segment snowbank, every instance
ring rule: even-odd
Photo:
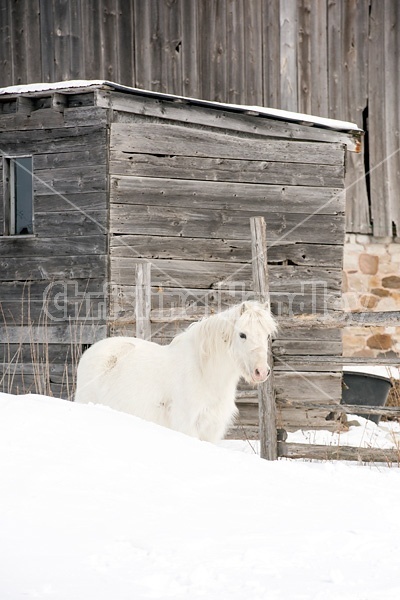
[[[397,600],[400,596],[399,560],[400,542],[400,469],[372,468],[330,463],[316,464],[286,461],[268,463],[254,456],[214,446],[103,407],[79,405],[39,396],[15,396],[0,394],[0,476],[1,488],[0,599],[5,600],[39,599],[76,600],[137,600],[155,598],[226,600],[294,600],[298,599],[351,600]]]

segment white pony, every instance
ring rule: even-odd
[[[266,380],[269,374],[267,359],[269,337],[276,331],[276,322],[265,305],[252,301],[246,302],[192,324],[186,331],[178,335],[169,345],[165,346],[132,337],[112,337],[97,342],[84,353],[78,365],[76,401],[83,403],[100,403],[121,411],[126,412],[203,440],[215,442],[222,438],[236,415],[235,394],[240,376],[253,385]]]

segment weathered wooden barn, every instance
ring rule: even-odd
[[[346,228],[349,233],[399,237],[400,221],[400,189],[398,144],[400,121],[399,53],[400,49],[400,4],[398,0],[72,0],[21,0],[17,2],[4,2],[0,14],[0,87],[41,81],[50,82],[72,79],[110,79],[126,85],[161,92],[211,100],[269,107],[352,121],[367,132],[364,142],[365,153],[349,154],[347,169],[347,201]]]
[[[2,390],[38,391],[69,398],[73,392],[76,363],[84,347],[110,334],[135,334],[135,270],[138,263],[151,261],[152,339],[165,344],[177,333],[191,316],[218,310],[252,296],[250,216],[265,216],[268,233],[268,255],[272,309],[281,319],[281,331],[273,346],[279,424],[285,427],[328,425],[329,410],[320,407],[341,402],[341,367],[328,358],[341,356],[341,337],[339,329],[284,329],[284,316],[301,314],[326,314],[341,311],[342,258],[345,227],[344,204],[345,150],[359,151],[361,131],[353,124],[255,107],[220,104],[134,89],[103,81],[80,81],[15,87],[0,90],[1,203],[0,272]],[[255,424],[257,399],[253,390],[242,388],[238,394],[242,425]],[[289,408],[292,402],[315,402],[319,408],[300,411]]]

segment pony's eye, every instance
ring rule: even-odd
[[[242,333],[239,333],[240,338],[245,339],[247,338],[246,334],[241,332]]]

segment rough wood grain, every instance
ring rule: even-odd
[[[176,179],[141,177],[129,176],[129,170],[132,162],[126,153],[122,153],[121,158],[115,166],[111,180],[111,192],[110,199],[111,203],[133,205],[142,204],[154,206],[170,206],[192,208],[243,210],[258,212],[261,206],[269,212],[305,213],[305,205],[309,214],[314,213],[336,215],[345,211],[345,195],[340,188],[326,188],[316,187],[271,185],[225,182]]]
[[[185,209],[176,207],[169,207],[136,205],[134,209],[124,204],[111,204],[110,209],[110,232],[114,234],[135,234],[170,237],[175,236],[232,239],[248,239],[248,219],[253,216],[255,212],[245,210],[209,210],[198,208]],[[270,213],[261,209],[260,213],[265,217],[268,224],[270,240],[270,244],[286,242],[322,243],[343,245],[344,227],[344,219],[342,215],[335,216],[315,214],[307,215],[299,221],[299,215],[295,213]]]
[[[326,144],[297,141],[259,139],[256,144],[245,137],[208,130],[197,129],[164,124],[142,122],[129,124],[123,123],[113,123],[111,127],[111,135],[110,146],[111,152],[117,149],[124,152],[177,156],[187,156],[208,157],[243,160],[267,160],[275,162],[300,163],[336,166],[343,164],[343,148],[341,144]]]
[[[36,257],[32,258],[26,257],[16,258],[10,257],[4,258],[0,258],[0,281],[11,281],[18,280],[24,282],[30,280],[34,280],[61,281],[72,279],[103,278],[106,274],[106,257],[103,255],[67,255],[65,256],[52,256],[42,257],[39,261]]]
[[[268,366],[270,373],[269,378],[258,387],[259,422],[260,442],[260,457],[269,460],[277,460],[277,452],[276,415],[274,381],[273,368],[273,360],[271,348],[271,342],[269,339],[268,346]],[[255,295],[257,300],[270,306],[269,291],[269,279],[267,259],[267,238],[265,221],[263,217],[254,217],[250,219],[250,224],[252,247],[252,264],[253,284]]]
[[[25,344],[29,343],[50,344],[92,344],[97,341],[106,337],[106,325],[97,323],[93,325],[77,324],[75,328],[69,323],[62,323],[54,325],[48,325],[31,328],[24,326],[5,326],[0,323],[0,339],[10,344]]]
[[[261,135],[276,138],[288,138],[296,140],[312,140],[332,143],[343,143],[351,152],[359,148],[359,137],[343,132],[304,125],[299,123],[279,120],[266,116],[258,115],[255,108],[251,114],[239,113],[233,109],[220,110],[210,107],[204,108],[194,103],[190,105],[190,110],[187,102],[176,103],[171,100],[132,96],[113,91],[96,90],[96,106],[107,108],[113,107],[113,122],[130,122],[135,121],[137,115],[144,115],[148,118],[156,118],[162,121],[168,121],[180,123],[186,123],[245,133],[251,137]],[[187,94],[193,98],[199,98],[200,94]],[[269,107],[277,105],[269,103]],[[191,81],[190,74],[187,80]]]
[[[130,165],[129,172],[132,176],[153,177],[160,177],[168,179],[194,179],[206,181],[218,181],[296,186],[335,187],[341,188],[345,185],[343,181],[344,171],[343,165],[334,166],[306,165],[299,163],[278,163],[267,161],[238,160],[165,155],[129,154]],[[110,165],[111,174],[117,169],[120,161],[119,155],[113,152]]]
[[[110,242],[110,252],[112,257],[134,257],[167,259],[248,262],[251,255],[250,240],[235,240],[222,238],[206,239],[191,237],[178,237],[119,234],[111,236]],[[337,267],[342,262],[343,249],[338,245],[331,245],[296,243],[277,242],[270,247],[268,254],[269,264]]]
[[[148,262],[137,264],[136,268],[135,281],[136,298],[135,307],[136,331],[136,337],[150,341],[151,339],[151,324],[150,320],[151,300],[150,296],[151,292],[151,264]]]
[[[245,284],[245,289],[251,289],[252,275],[251,264],[202,261],[161,260],[155,258],[152,262],[153,267],[152,282],[154,286],[192,288],[211,288],[236,286]],[[323,269],[317,268],[270,265],[270,282],[271,292],[277,292],[299,294],[306,296],[316,293],[319,289],[321,293],[332,291],[340,291],[341,278],[339,269]],[[119,258],[111,258],[112,281],[124,285],[130,285],[132,281],[131,275],[140,259],[136,258]]]
[[[309,444],[293,444],[285,442],[278,442],[278,449],[279,456],[295,459],[334,460],[346,460],[363,463],[383,462],[389,465],[400,465],[399,451],[395,449],[385,449],[337,446],[328,446]]]

